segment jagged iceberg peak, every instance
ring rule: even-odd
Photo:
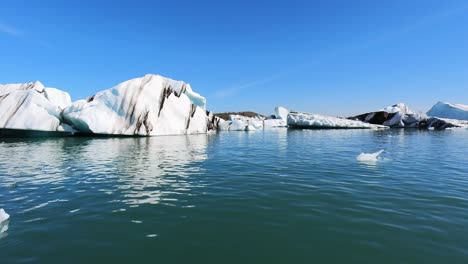
[[[432,116],[443,118],[455,119],[460,120],[468,120],[468,105],[458,104],[454,104],[446,102],[442,102],[438,101],[427,113],[427,115]]]
[[[165,135],[206,133],[209,127],[209,123],[213,117],[206,112],[206,99],[193,91],[188,83],[177,81],[158,75],[149,74],[142,77],[129,80],[107,90],[102,91],[84,100],[77,101],[65,109],[63,113],[65,119],[76,129],[80,131],[98,134],[139,135]]]
[[[71,99],[69,94],[54,88],[47,88],[37,80],[36,82],[11,84],[0,85],[0,128],[33,130],[44,131],[69,131],[72,129],[64,124],[61,113],[64,108],[71,104]]]
[[[395,113],[399,112],[403,114],[412,115],[412,114],[416,114],[418,113],[409,108],[406,104],[402,103],[399,103],[394,105],[386,107],[378,111],[382,111],[390,113]]]
[[[34,90],[40,93],[44,92],[45,87],[44,86],[41,82],[37,81],[36,82],[24,83],[6,84],[0,85],[0,96],[10,93],[14,91],[20,91]]]

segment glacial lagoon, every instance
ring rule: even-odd
[[[170,136],[143,138],[96,138],[86,137],[23,139],[0,139],[0,206],[10,214],[8,230],[0,235],[0,263],[273,263],[464,263],[468,258],[468,129],[439,131],[415,130],[296,130],[283,128],[248,132],[221,132],[210,135]],[[356,158],[361,153],[372,153],[384,149],[376,163],[360,163]]]

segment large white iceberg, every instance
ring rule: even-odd
[[[44,131],[73,131],[70,127],[63,123],[63,118],[62,113],[63,109],[71,104],[71,100],[69,94],[54,88],[47,88],[39,82],[34,83],[12,84],[0,85],[0,128]]]
[[[290,112],[288,116],[287,122],[290,127],[299,128],[324,128],[328,129],[339,128],[361,128],[365,129],[376,128],[385,128],[385,126],[371,124],[360,121],[339,118],[321,115],[315,114],[311,114],[295,112]]]
[[[458,104],[454,104],[443,102],[437,102],[427,113],[427,115],[442,118],[444,118],[462,120],[468,120],[468,105]]]
[[[78,100],[64,110],[63,115],[67,122],[79,131],[98,134],[123,135],[143,135],[147,136],[206,133],[208,129],[208,123],[215,119],[206,112],[206,99],[193,91],[188,83],[177,81],[157,75],[148,74],[143,77],[129,80],[107,90],[102,91],[84,100]]]

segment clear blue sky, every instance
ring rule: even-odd
[[[286,1],[176,1],[49,1],[0,1],[0,83],[13,83],[39,80],[46,85],[68,91],[74,100],[80,99],[129,79],[149,73],[156,73],[190,83],[196,91],[208,98],[208,108],[217,112],[226,111],[254,110],[267,114],[278,104],[297,110],[337,115],[346,115],[373,110],[398,102],[404,102],[418,110],[426,110],[438,100],[468,104],[468,2],[464,0],[408,0],[374,1],[370,0]]]

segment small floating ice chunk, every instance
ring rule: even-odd
[[[6,236],[6,231],[7,233],[9,221],[8,220],[10,216],[3,210],[5,209],[0,208],[0,238],[2,238]]]
[[[10,215],[5,212],[4,209],[0,208],[0,223],[5,221],[9,219]]]
[[[145,237],[152,238],[159,236],[156,234],[149,234]]]
[[[362,162],[375,162],[377,161],[380,154],[384,152],[384,150],[380,150],[380,151],[373,153],[362,153],[356,157],[357,161]]]

